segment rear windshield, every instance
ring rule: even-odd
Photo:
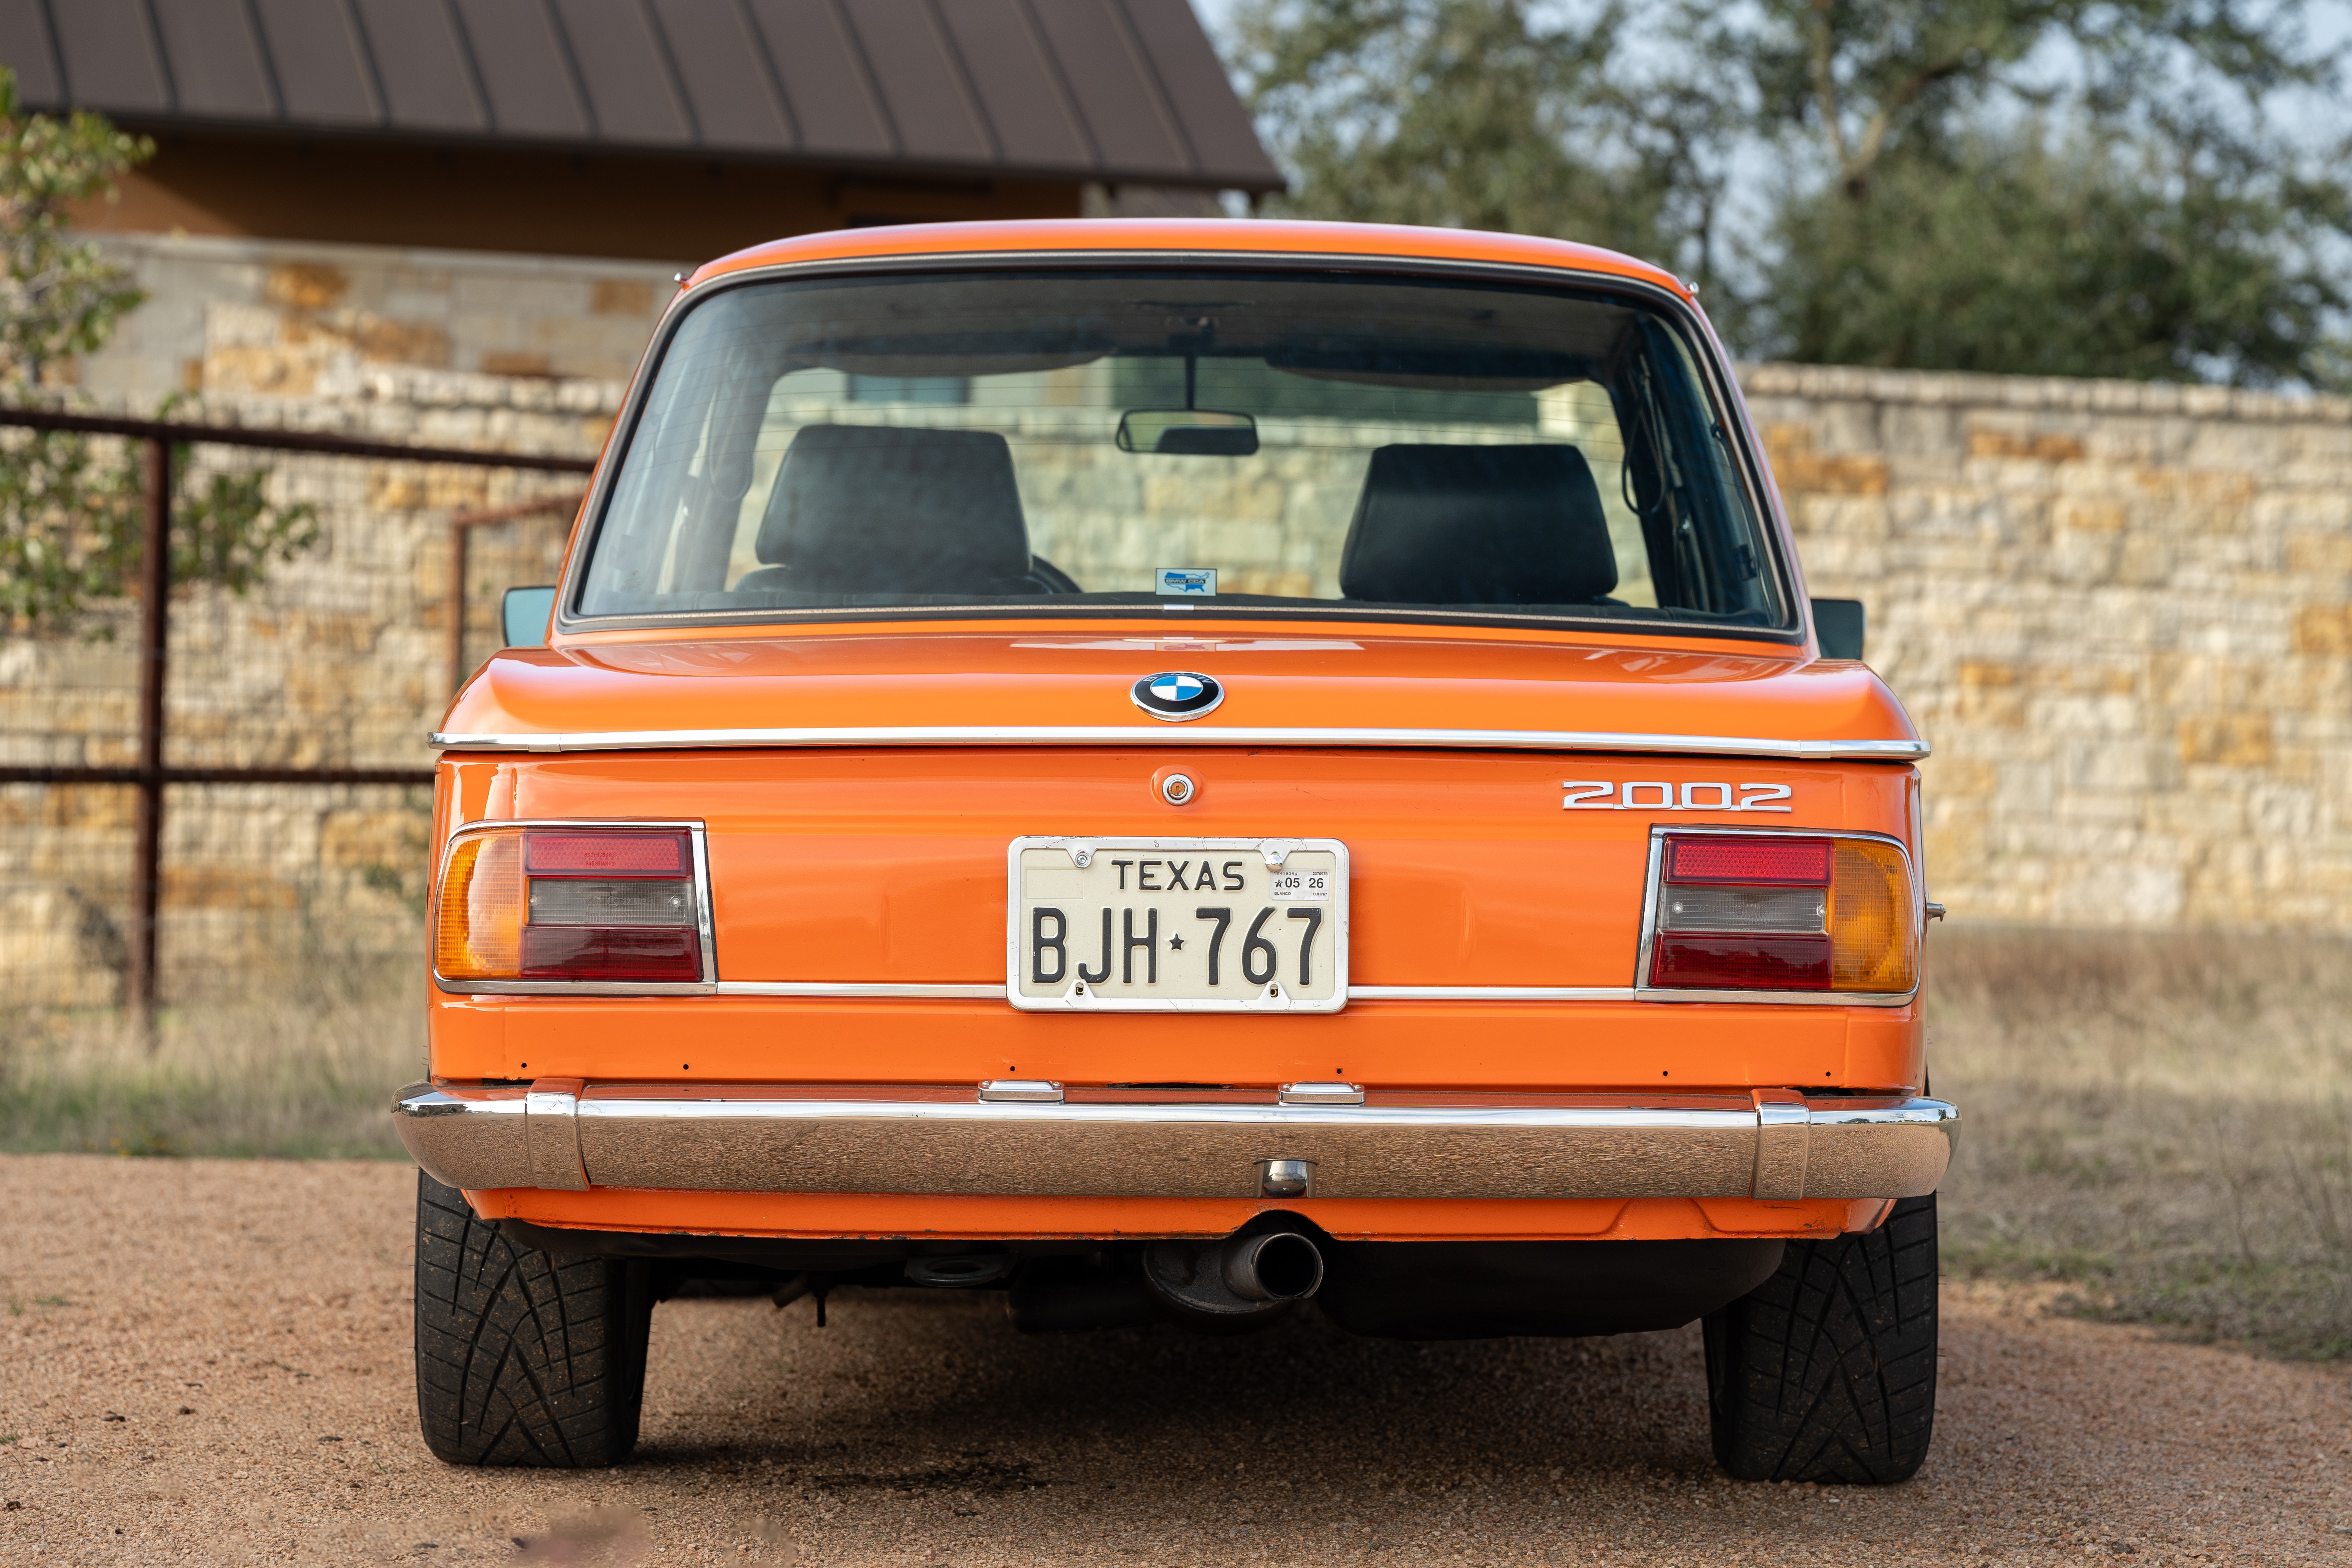
[[[1686,340],[1665,318],[1624,299],[1539,287],[1349,273],[1067,268],[811,279],[728,288],[689,310],[667,344],[597,529],[572,608],[580,616],[829,617],[898,610],[1096,614],[1183,607],[1273,615],[1608,620],[1765,628],[1791,626],[1788,597]]]

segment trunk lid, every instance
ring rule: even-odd
[[[1918,735],[1890,690],[1865,666],[1743,647],[1635,646],[1448,630],[1436,635],[1235,631],[1194,637],[1120,635],[1055,625],[1045,628],[763,636],[576,643],[556,649],[509,649],[491,658],[453,705],[443,729],[451,737],[499,737],[568,750],[562,737],[580,735],[584,745],[698,743],[694,732],[1055,726],[1120,727],[1143,743],[1212,744],[1217,731],[1282,730],[1455,731],[1668,737],[1702,751],[1709,741],[1853,743],[1890,758],[1916,754]],[[1166,670],[1196,670],[1223,684],[1223,703],[1184,725],[1167,725],[1138,710],[1129,693],[1137,679]]]

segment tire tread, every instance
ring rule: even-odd
[[[416,1381],[420,1424],[428,1447],[446,1462],[499,1467],[594,1468],[625,1459],[636,1442],[651,1307],[644,1265],[541,1252],[517,1246],[475,1215],[462,1194],[419,1172],[415,1281]]]
[[[1821,1242],[1791,1242],[1776,1274],[1757,1290],[1706,1318],[1705,1326],[1713,1443],[1718,1464],[1736,1479],[1885,1484],[1908,1479],[1923,1463],[1932,1438],[1937,1365],[1938,1273],[1935,1197],[1902,1199],[1877,1230]]]

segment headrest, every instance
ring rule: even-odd
[[[1391,445],[1375,449],[1343,552],[1339,583],[1344,596],[1370,601],[1430,604],[1574,604],[1602,598],[1618,585],[1616,561],[1596,484],[1580,450],[1567,445]]]
[[[821,425],[800,428],[786,449],[754,547],[760,562],[785,567],[796,592],[850,595],[1013,593],[1030,570],[1031,552],[1008,444],[996,433],[877,426]]]

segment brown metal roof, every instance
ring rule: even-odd
[[[230,130],[752,159],[957,173],[1024,174],[1258,191],[1282,184],[1187,0],[0,0],[0,62],[14,68],[27,108],[89,108],[150,132]]]

